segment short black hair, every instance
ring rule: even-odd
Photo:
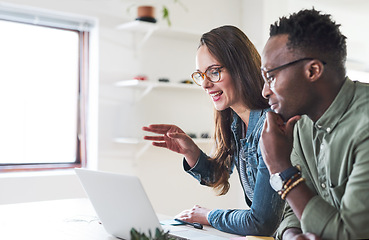
[[[288,34],[288,40],[287,47],[308,54],[312,54],[312,57],[320,57],[329,64],[334,66],[339,71],[343,74],[345,74],[345,65],[347,53],[346,41],[346,37],[340,32],[339,28],[341,25],[332,20],[330,14],[323,14],[313,8],[309,10],[302,10],[296,13],[291,14],[289,17],[282,17],[276,22],[270,26],[270,37],[282,34]]]

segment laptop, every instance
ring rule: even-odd
[[[220,240],[229,239],[207,233],[206,230],[197,230],[192,228],[167,225],[161,225],[145,191],[138,177],[137,176],[127,175],[98,171],[76,168],[75,171],[96,212],[99,219],[107,232],[115,237],[130,240],[130,232],[133,227],[139,232],[143,232],[148,236],[149,229],[154,236],[157,228],[166,232],[169,231],[169,235],[173,238],[177,239]]]

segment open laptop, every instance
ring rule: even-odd
[[[170,232],[170,236],[177,239],[220,240],[229,239],[207,233],[206,230],[197,230],[192,228],[186,227],[161,225],[138,177],[136,176],[127,175],[82,169],[75,169],[77,174],[96,212],[106,231],[113,236],[124,239],[130,239],[130,230],[133,228],[140,232],[144,232],[148,236],[149,229],[154,236],[156,228]]]

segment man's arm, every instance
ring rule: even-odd
[[[292,165],[290,158],[293,144],[293,128],[295,124],[300,118],[299,115],[290,119],[285,124],[280,116],[272,112],[268,112],[261,138],[261,147],[264,160],[271,174],[282,172]],[[304,182],[302,182],[290,190],[287,195],[287,201],[294,211],[299,220],[301,219],[302,213],[306,205],[315,194],[310,190]]]

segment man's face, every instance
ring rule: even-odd
[[[286,121],[293,116],[305,114],[305,112],[309,96],[307,81],[304,81],[303,69],[304,65],[307,61],[303,59],[307,57],[293,52],[293,50],[287,48],[286,44],[288,41],[288,35],[284,34],[272,37],[269,39],[264,48],[262,55],[262,71],[265,82],[262,93],[265,98],[269,100],[269,104],[274,111],[282,116],[282,118]]]

